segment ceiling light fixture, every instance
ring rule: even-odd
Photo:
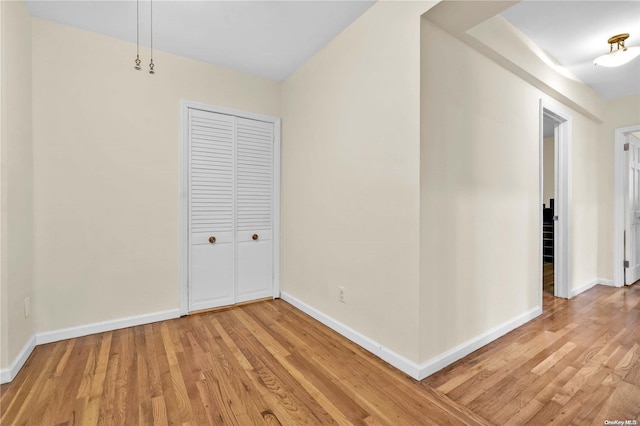
[[[640,55],[640,47],[625,47],[625,40],[629,37],[628,33],[614,35],[607,40],[610,45],[610,52],[604,55],[598,57],[593,61],[594,65],[609,67],[617,67],[626,64]],[[617,44],[617,48],[614,51],[614,44]]]

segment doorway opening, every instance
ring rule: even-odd
[[[540,284],[540,294],[541,302],[543,293],[563,298],[571,298],[569,287],[571,273],[568,260],[570,259],[570,208],[571,204],[570,195],[570,178],[571,158],[570,154],[571,134],[571,116],[561,106],[550,100],[541,99],[540,104],[539,131],[540,155],[540,252],[539,256],[541,277]]]
[[[543,116],[543,152],[542,156],[543,162],[543,200],[542,208],[543,214],[542,237],[543,252],[542,254],[543,272],[542,287],[544,293],[553,296],[555,295],[554,289],[555,227],[555,209],[557,165],[556,158],[556,145],[555,134],[556,122],[548,117]]]
[[[625,285],[631,285],[640,279],[640,125],[616,129],[615,134],[614,168],[615,172],[614,184],[614,285],[618,287]]]

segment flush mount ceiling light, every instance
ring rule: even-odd
[[[629,37],[628,33],[615,35],[608,39],[608,43],[610,44],[610,53],[598,57],[592,62],[596,65],[607,67],[617,67],[626,64],[640,55],[640,47],[625,47],[624,41]],[[614,51],[614,44],[617,44],[617,47]]]

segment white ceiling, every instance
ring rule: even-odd
[[[154,48],[278,81],[282,81],[370,7],[376,1],[364,0],[223,1],[154,0],[153,5],[154,15]],[[572,0],[554,1],[524,0],[501,14],[529,38],[558,62],[604,97],[610,99],[640,93],[640,57],[620,68],[595,67],[591,62],[595,57],[608,52],[607,38],[624,31],[631,34],[627,46],[640,46],[640,1],[594,1]],[[136,0],[116,1],[92,1],[26,0],[32,15],[136,43]],[[140,39],[143,46],[149,46],[149,0],[140,0]],[[146,63],[148,48],[142,47],[141,56]],[[157,71],[161,73],[161,64],[156,64]]]
[[[618,33],[629,33],[630,37],[626,42],[627,47],[640,46],[640,1],[566,1],[545,1],[525,0],[506,10],[501,14],[530,39],[560,64],[607,99],[612,99],[640,93],[640,57],[619,68],[609,68],[592,65],[593,58],[609,52],[608,38]]]
[[[156,0],[153,4],[153,48],[278,81],[282,81],[376,2],[365,0],[313,1],[196,1],[176,0],[172,1]],[[60,1],[56,0],[36,1],[27,0],[27,4],[32,15],[135,43],[136,39],[136,2],[131,0],[123,1]],[[150,1],[140,1],[140,40],[142,45],[149,46]],[[141,48],[141,57],[145,63],[148,57],[148,48]],[[156,71],[161,72],[162,64],[157,62]],[[135,58],[135,51],[131,51],[132,63]]]

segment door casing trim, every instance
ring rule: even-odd
[[[539,269],[540,278],[538,282],[540,306],[542,305],[543,243],[542,239],[543,219],[542,205],[543,201],[543,177],[544,173],[543,156],[543,122],[545,117],[549,118],[556,123],[555,140],[555,161],[557,165],[556,170],[555,194],[556,200],[555,204],[558,218],[554,235],[554,296],[565,298],[571,298],[570,289],[572,276],[571,263],[571,178],[571,165],[572,118],[569,112],[558,103],[550,99],[542,98],[539,104],[539,153],[540,157],[539,168],[539,228],[540,232]]]
[[[625,221],[624,216],[624,169],[624,146],[626,134],[640,131],[640,124],[636,125],[615,129],[614,136],[614,217],[613,229],[614,231],[613,240],[613,283],[615,287],[620,287],[624,286],[624,269],[623,265],[624,257],[624,225]]]

